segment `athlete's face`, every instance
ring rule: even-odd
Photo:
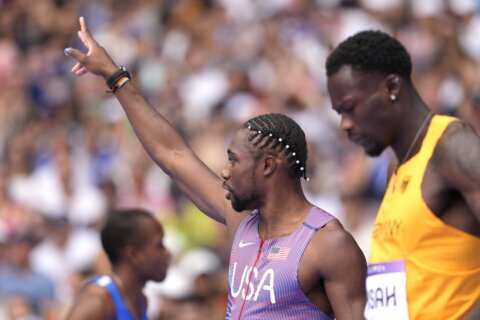
[[[389,93],[385,85],[385,77],[379,74],[370,74],[352,71],[351,66],[344,66],[335,74],[330,76],[328,80],[328,89],[333,108],[341,117],[340,128],[347,133],[349,139],[353,142],[363,147],[367,154],[371,156],[379,156],[383,151],[391,142],[393,133],[394,122],[391,104],[389,100]]]
[[[141,245],[138,245],[136,257],[137,258],[135,266],[137,270],[145,280],[161,281],[165,279],[171,256],[169,252],[165,247],[163,243],[164,233],[162,226],[152,217],[151,219],[142,219],[139,221],[141,233]]]
[[[233,209],[239,212],[246,210],[252,210],[259,207],[260,201],[260,197],[257,186],[256,172],[258,162],[252,153],[249,148],[250,144],[248,140],[248,132],[243,129],[238,131],[231,143],[228,152],[228,163],[222,171],[221,175],[224,180],[223,186],[227,191],[226,198],[230,200],[232,205]]]

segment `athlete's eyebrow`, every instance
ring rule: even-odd
[[[352,103],[353,102],[349,99],[347,100],[342,101],[335,105],[332,104],[332,108],[335,110],[341,110],[349,107],[345,107]]]
[[[350,103],[350,99],[346,98],[344,98],[338,102],[337,107],[342,108],[345,104],[349,104]]]

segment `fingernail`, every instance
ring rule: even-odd
[[[65,48],[64,50],[64,54],[67,55],[71,52],[71,48]]]

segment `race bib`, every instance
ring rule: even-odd
[[[382,320],[386,319],[393,320],[409,320],[406,293],[406,283],[405,260],[387,262],[369,265],[366,283],[367,293],[367,303],[364,315],[367,320]]]

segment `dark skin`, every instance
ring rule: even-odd
[[[115,308],[110,296],[106,289],[98,286],[88,286],[83,291],[73,307],[70,311],[66,319],[108,319],[115,320]]]
[[[170,258],[170,254],[163,245],[163,229],[154,218],[144,218],[139,222],[141,233],[140,245],[128,245],[122,251],[119,261],[112,264],[112,278],[131,314],[137,319],[141,319],[141,313],[147,303],[146,298],[142,291],[145,284],[148,280],[157,281],[161,281],[166,277],[167,268]],[[73,320],[96,319],[116,319],[114,304],[106,288],[94,285],[88,285],[82,291],[64,319]]]
[[[358,319],[363,318],[364,301],[363,295],[365,274],[365,260],[353,238],[342,226],[338,221],[333,221],[315,234],[307,247],[300,264],[298,276],[300,286],[308,298],[324,312],[331,315],[335,314],[337,319]],[[290,234],[296,230],[304,220],[312,205],[305,199],[299,180],[292,181],[288,176],[285,156],[281,153],[270,152],[265,154],[258,160],[251,155],[256,153],[248,142],[248,130],[240,130],[232,142],[229,149],[229,163],[222,173],[227,190],[235,190],[241,195],[243,190],[248,189],[250,185],[257,185],[259,190],[264,190],[264,194],[259,203],[260,212],[259,235],[262,240],[282,237]],[[259,171],[260,176],[266,176],[268,180],[260,182],[258,178],[245,179],[242,177],[249,176],[254,170]],[[290,212],[302,212],[298,215],[291,215]],[[232,194],[227,194],[227,198],[231,198]]]
[[[409,82],[396,75],[366,74],[352,71],[350,66],[344,66],[334,75],[330,76],[328,85],[333,107],[342,117],[341,127],[353,141],[362,145],[368,154],[377,155],[387,147],[392,147],[398,159],[403,159],[415,136],[428,114],[428,109]],[[440,219],[449,225],[475,236],[480,236],[480,160],[480,138],[471,127],[462,122],[452,122],[440,139],[428,164],[422,184],[422,194],[426,204]],[[427,131],[425,127],[406,161],[418,152]],[[390,175],[394,171],[398,163],[398,160],[390,165]],[[389,98],[392,94],[397,98],[393,103]]]
[[[199,209],[214,220],[226,225],[230,245],[231,245],[238,225],[252,210],[258,208],[260,213],[259,234],[263,240],[289,235],[297,229],[306,217],[312,205],[306,200],[299,180],[288,177],[286,157],[280,152],[270,152],[259,155],[252,148],[252,143],[248,140],[249,132],[245,129],[240,129],[235,136],[227,152],[229,161],[219,177],[208,168],[196,155],[167,120],[145,101],[130,80],[126,85],[115,93],[144,147],[155,162],[164,170]],[[298,276],[300,286],[313,303],[329,315],[335,314],[337,319],[363,319],[363,310],[366,302],[365,289],[366,263],[362,253],[349,233],[344,230],[340,223],[335,221],[318,231],[310,242],[301,261]],[[79,35],[88,50],[86,55],[75,49],[65,53],[79,62],[71,70],[76,76],[89,72],[107,78],[117,71],[117,67],[105,51],[92,37],[88,31],[85,23],[81,18]],[[229,200],[236,201],[246,204],[241,212],[235,211]]]
[[[399,163],[404,163],[418,152],[427,131],[429,111],[410,82],[396,74],[365,73],[354,71],[350,66],[346,65],[328,78],[328,86],[333,108],[341,117],[341,129],[345,131],[353,142],[362,146],[369,155],[378,156],[387,146],[392,148],[398,160],[391,162],[389,169],[389,176],[393,174]],[[422,183],[421,190],[424,201],[434,214],[446,224],[476,237],[480,237],[480,160],[480,138],[471,127],[462,122],[451,122],[441,137],[427,166]],[[480,315],[480,304],[479,304],[465,319],[477,319]],[[412,153],[407,154],[416,134],[420,130],[419,139],[413,144]],[[428,120],[424,130],[421,129],[424,120]],[[391,99],[392,94],[396,99]]]

